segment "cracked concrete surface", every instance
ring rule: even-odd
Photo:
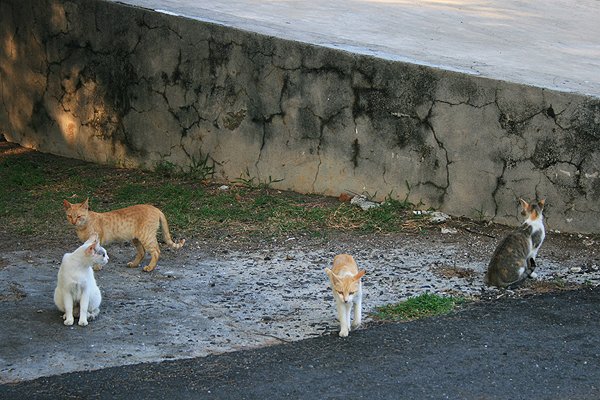
[[[0,55],[1,92],[0,131],[8,140],[46,152],[119,166],[149,168],[168,162],[186,170],[205,160],[215,167],[216,177],[224,180],[245,179],[272,183],[272,187],[333,195],[349,190],[404,199],[456,215],[485,218],[513,225],[520,221],[514,211],[517,197],[546,197],[548,205],[547,220],[550,227],[566,231],[595,232],[600,226],[600,149],[599,142],[600,98],[561,91],[481,77],[385,57],[376,51],[366,54],[324,47],[236,29],[232,27],[99,0],[83,1],[46,0],[41,8],[38,2],[9,0],[1,3],[0,39],[5,45]],[[469,10],[474,14],[485,20],[485,10]],[[158,8],[153,2],[141,2],[143,6]],[[596,10],[594,4],[579,6]]]
[[[426,234],[368,235],[343,234],[326,239],[313,239],[303,236],[265,240],[251,245],[238,243],[236,239],[209,241],[190,240],[180,251],[164,250],[158,268],[152,274],[125,267],[135,249],[127,245],[113,245],[107,248],[111,260],[96,276],[103,298],[99,317],[86,327],[65,327],[52,299],[63,246],[40,243],[21,243],[9,240],[4,231],[0,231],[0,238],[4,244],[0,260],[0,311],[5,325],[0,332],[0,382],[5,383],[76,371],[98,369],[113,366],[196,357],[338,333],[339,327],[335,317],[334,301],[323,269],[331,263],[335,254],[350,252],[367,272],[364,281],[364,310],[367,324],[376,306],[392,303],[426,292],[479,298],[483,294],[496,297],[497,290],[483,288],[483,274],[490,255],[506,228],[480,226],[484,235],[467,231],[458,223],[455,234],[442,234],[437,229]],[[600,262],[597,239],[582,236],[573,238],[549,233],[538,257],[538,281],[598,285],[600,281]]]

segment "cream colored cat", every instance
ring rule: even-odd
[[[182,238],[178,243],[174,243],[171,238],[167,221],[163,213],[157,208],[151,205],[136,205],[103,213],[99,213],[89,210],[88,198],[83,203],[73,204],[64,199],[63,203],[69,223],[75,226],[78,237],[82,241],[86,241],[93,233],[97,233],[101,244],[105,245],[117,241],[127,241],[131,240],[137,251],[136,257],[126,265],[132,268],[137,267],[143,259],[146,251],[151,255],[150,263],[142,269],[148,273],[156,267],[160,252],[157,237],[157,230],[161,225],[165,242],[174,249],[180,249],[186,241]]]
[[[109,258],[104,248],[100,246],[97,235],[92,235],[86,242],[73,252],[64,254],[58,274],[57,284],[54,294],[54,303],[63,314],[64,324],[69,326],[74,324],[74,317],[79,317],[78,325],[83,326],[88,325],[88,318],[93,319],[98,315],[102,296],[95,280],[92,265],[105,265]]]
[[[365,270],[359,270],[355,261],[351,255],[345,254],[341,254],[334,257],[332,269],[325,268],[325,271],[329,277],[336,305],[338,318],[341,326],[339,336],[343,337],[347,337],[350,329],[351,312],[354,305],[354,318],[351,325],[353,329],[357,328],[361,324],[362,310],[362,286],[361,277],[365,274]]]

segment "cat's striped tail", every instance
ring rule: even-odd
[[[163,235],[165,241],[171,248],[176,249],[182,248],[185,242],[185,239],[180,239],[177,244],[172,240],[169,229],[166,217],[165,216],[161,211],[160,213],[160,221],[162,229]]]

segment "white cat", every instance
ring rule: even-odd
[[[109,258],[104,248],[99,245],[98,236],[93,234],[86,242],[73,252],[64,254],[58,274],[58,280],[54,295],[54,301],[58,309],[63,313],[64,324],[71,326],[74,322],[74,318],[79,312],[79,326],[88,326],[88,317],[93,320],[98,314],[101,301],[101,294],[94,277],[92,266],[96,264],[101,265],[107,264]]]
[[[325,268],[325,271],[329,277],[336,305],[338,317],[341,326],[339,336],[343,337],[347,337],[350,329],[351,312],[354,305],[354,318],[352,324],[352,328],[356,328],[361,325],[362,309],[362,286],[361,277],[365,274],[365,270],[359,270],[355,261],[351,255],[345,254],[341,254],[334,257],[332,269]]]

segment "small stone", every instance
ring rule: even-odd
[[[442,227],[441,229],[441,233],[444,234],[456,234],[458,231],[454,228],[450,228]]]
[[[219,187],[219,190],[225,191],[229,189],[229,186],[227,185],[223,185]]]
[[[356,195],[358,196],[353,197],[350,202],[351,204],[359,206],[364,211],[381,206],[381,204],[379,203],[368,200],[365,196],[360,195]]]
[[[436,223],[442,223],[452,218],[450,216],[444,213],[437,211],[432,213],[430,218],[431,222]]]
[[[581,272],[582,268],[580,267],[572,267],[571,269],[570,267],[570,272],[574,273],[578,273]]]

